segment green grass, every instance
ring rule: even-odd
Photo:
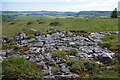
[[[118,39],[118,34],[110,34],[112,35],[106,34],[108,35],[104,35],[106,36],[102,39],[104,42],[97,44],[103,47],[106,47],[112,51],[116,53],[119,53],[120,51],[120,47]]]
[[[38,24],[40,23],[36,21],[38,20],[24,20],[17,21],[7,22],[3,22],[2,31],[3,35],[6,36],[15,36],[14,34],[18,33],[19,32],[28,31],[32,28],[37,30],[40,31],[45,30],[49,30],[50,27],[51,29],[51,27],[56,29],[59,30],[57,29],[62,30],[83,30],[89,32],[94,32],[109,31],[118,31],[118,19],[96,19],[98,18],[94,19],[83,19],[78,18],[74,19],[40,19],[40,22],[46,22],[42,24]],[[48,25],[52,22],[57,22],[61,24],[62,25],[56,26],[52,26]],[[30,21],[33,23],[30,25],[28,25],[26,24]],[[16,24],[9,24],[13,22]]]
[[[69,68],[71,72],[79,74],[81,78],[118,78],[118,66],[116,65],[112,66],[112,69],[108,69],[100,70],[103,69],[99,66],[101,65],[99,65],[93,61],[83,59],[75,58],[72,58],[68,59],[65,63],[71,67]],[[103,66],[106,67],[106,65]]]
[[[28,16],[22,15],[21,16],[17,16],[14,20],[30,20],[43,19],[54,18],[56,17],[51,16],[43,15],[45,16],[33,15]]]
[[[91,77],[89,76],[94,77],[94,74],[95,76],[98,72],[99,74],[99,68],[98,64],[95,63],[91,61],[82,59],[74,58],[70,58],[70,59],[66,61],[66,65],[67,63],[70,67],[71,65],[70,70],[71,72],[79,74],[81,77],[85,77],[86,74],[88,76]]]
[[[107,43],[109,43],[109,45],[115,46],[119,44],[118,41],[118,34],[110,34],[112,35],[106,34],[104,38],[102,40]]]
[[[41,78],[42,77],[41,66],[39,66],[36,64],[30,61],[24,60],[26,59],[22,58],[17,57],[19,58],[14,58],[6,60],[3,60],[2,65],[2,71],[4,76],[3,78],[4,80],[8,79],[6,80],[14,78],[16,79],[21,77],[24,78]]]
[[[118,78],[118,71],[110,70],[106,70],[102,72],[103,73],[97,76],[100,78]]]
[[[73,48],[78,48],[77,45],[72,45]]]
[[[110,50],[115,53],[116,56],[120,56],[119,52],[120,53],[120,45],[119,45],[119,41],[118,41],[119,39],[118,39],[118,34],[111,34],[110,36],[109,34],[106,34],[105,37],[102,39],[105,42],[99,43],[99,46],[106,47]],[[118,60],[117,59],[113,59],[113,61],[111,62],[112,63],[112,69],[110,70],[109,69],[104,70],[101,74],[97,75],[97,77],[100,77],[100,78],[118,78],[118,75],[119,73],[118,73],[118,66],[119,66],[118,62],[117,62]],[[113,62],[113,63],[112,62]]]
[[[71,55],[76,56],[74,55],[78,52],[77,51],[76,49],[71,49],[69,50],[65,50],[59,51],[59,50],[54,52],[53,55],[53,57],[61,57],[62,58],[67,56],[65,55]]]
[[[119,70],[118,65],[110,66],[113,68],[111,69],[107,69],[103,71],[100,71],[100,74],[96,75],[96,77],[103,78],[107,78],[105,79],[110,78],[118,78],[119,75],[118,68]]]

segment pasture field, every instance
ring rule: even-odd
[[[31,20],[32,19],[28,20],[16,20],[8,22],[3,22],[2,25],[2,35],[7,36],[15,36],[13,35],[19,32],[23,32],[23,30],[29,31],[30,29],[34,29],[40,31],[45,30],[49,30],[49,28],[53,28],[59,30],[83,30],[87,32],[95,32],[110,31],[114,31],[112,32],[118,31],[118,19],[105,19],[95,18],[91,19],[83,18],[78,18],[74,19],[47,19]],[[56,26],[52,26],[48,25],[52,22],[57,22],[61,25]],[[30,23],[32,24],[27,25],[27,23],[31,22]]]

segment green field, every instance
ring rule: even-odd
[[[49,28],[53,28],[59,30],[83,30],[87,32],[95,32],[110,31],[118,31],[118,19],[103,19],[95,18],[91,19],[83,18],[78,18],[74,19],[39,19],[39,21],[35,20],[16,20],[8,22],[3,22],[2,25],[2,32],[4,36],[15,36],[13,35],[19,32],[28,31],[32,28],[33,29],[35,29],[39,31],[45,30],[49,30]],[[48,25],[52,22],[57,22],[61,24],[57,26],[52,26]],[[29,25],[26,24],[29,22],[31,22],[31,24]],[[39,23],[39,22],[45,22],[40,24]]]

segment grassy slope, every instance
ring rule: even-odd
[[[34,23],[30,25],[25,25],[29,22],[28,20],[24,21],[11,21],[15,23],[16,24],[12,24],[10,25],[11,22],[3,22],[3,27],[2,32],[3,30],[3,35],[8,36],[14,36],[12,35],[18,33],[16,32],[21,32],[24,30],[22,29],[29,30],[31,28],[41,31],[42,30],[47,30],[52,27],[56,29],[65,30],[84,30],[88,32],[93,32],[108,31],[117,31],[118,29],[118,19],[40,19],[40,22],[46,22],[42,24],[38,24],[38,23],[36,20],[30,21]],[[62,25],[56,26],[50,26],[48,25],[52,22],[58,22]]]
[[[8,79],[13,80],[10,78],[20,78],[18,77],[27,78],[41,78],[42,75],[41,66],[39,66],[36,64],[30,61],[25,60],[27,59],[21,58],[11,58],[13,59],[8,59],[3,61],[2,63],[3,71],[2,69],[3,75],[4,75],[3,80],[10,80]]]

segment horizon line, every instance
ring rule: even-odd
[[[112,11],[110,10],[87,10],[75,11],[65,11],[53,10],[1,10],[4,11],[46,11],[50,12],[48,11],[55,12],[75,12],[88,11]]]

